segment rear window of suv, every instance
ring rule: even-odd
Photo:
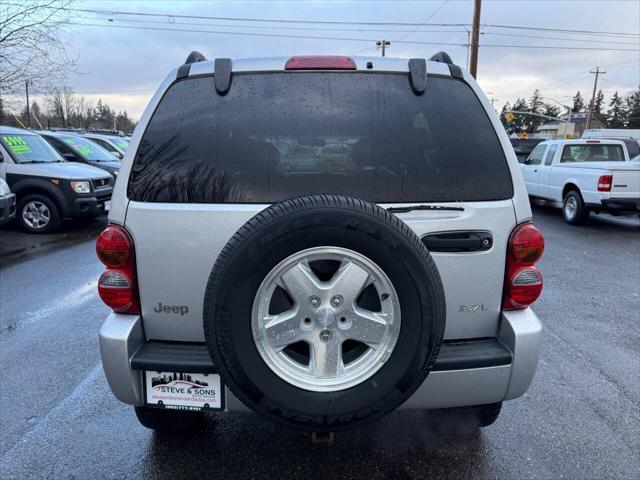
[[[370,73],[348,74],[336,72],[235,74],[228,94],[222,97],[216,93],[213,77],[197,77],[174,83],[165,94],[150,121],[136,153],[128,185],[129,198],[137,201],[184,203],[272,203],[298,195],[322,193],[351,195],[375,202],[417,202],[482,201],[512,198],[513,188],[507,161],[491,122],[471,88],[459,80],[429,76],[425,94],[417,97],[410,89],[408,75]]]

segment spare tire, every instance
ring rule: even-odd
[[[371,203],[345,196],[315,195],[301,197],[275,204],[257,214],[238,230],[221,252],[210,275],[204,301],[204,330],[208,349],[223,381],[238,398],[250,408],[268,418],[295,428],[311,431],[336,431],[358,426],[378,418],[400,406],[424,381],[437,357],[445,326],[445,297],[438,271],[425,246],[411,229],[396,216]]]

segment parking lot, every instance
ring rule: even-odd
[[[0,361],[3,371],[0,381],[0,478],[189,478],[221,476],[236,478],[302,478],[322,472],[326,478],[637,478],[640,467],[640,314],[637,307],[640,300],[640,223],[637,218],[625,219],[594,215],[587,227],[566,226],[558,210],[534,207],[534,221],[546,237],[546,252],[540,264],[546,287],[535,309],[546,327],[538,374],[525,397],[505,404],[501,416],[494,425],[476,434],[456,417],[428,412],[396,412],[363,429],[337,434],[334,446],[313,446],[303,434],[275,426],[251,414],[231,414],[211,418],[202,431],[194,435],[159,435],[140,427],[131,408],[116,401],[107,386],[100,366],[97,332],[109,309],[97,297],[96,281],[102,267],[95,257],[93,237],[99,222],[3,256],[0,284]],[[4,226],[0,232],[3,245],[19,234]]]

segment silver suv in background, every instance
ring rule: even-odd
[[[128,140],[124,137],[88,132],[79,135],[96,143],[119,159],[122,159],[128,147]]]
[[[97,239],[97,253],[106,268],[97,285],[102,300],[113,309],[100,330],[100,348],[105,375],[116,398],[133,406],[142,425],[161,431],[199,426],[204,413],[252,410],[267,419],[301,430],[324,433],[358,427],[397,409],[460,409],[474,425],[487,426],[496,420],[503,402],[525,394],[537,368],[542,326],[529,306],[541,295],[542,276],[534,266],[542,254],[545,240],[531,222],[531,210],[516,156],[495,112],[472,77],[441,52],[430,60],[325,56],[207,61],[196,51],[166,78],[149,104],[133,136],[115,188],[109,226]],[[459,131],[469,132],[461,143]]]
[[[8,222],[15,218],[16,207],[16,203],[15,194],[12,193],[8,185],[4,179],[0,176],[0,225]]]

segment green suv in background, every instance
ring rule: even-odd
[[[28,232],[37,233],[51,233],[59,228],[63,218],[93,217],[104,213],[109,210],[114,180],[106,171],[91,166],[64,160],[60,154],[39,135],[33,132],[16,128],[0,126],[0,177],[5,178],[11,190],[16,196],[17,202],[16,217],[21,226]]]

